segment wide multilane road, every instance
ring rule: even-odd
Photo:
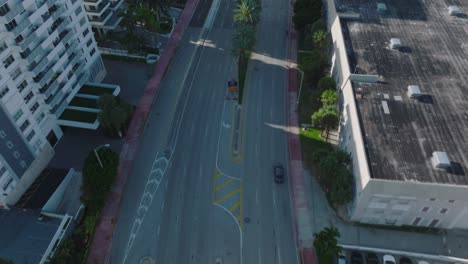
[[[218,260],[228,263],[297,263],[288,181],[279,185],[273,182],[272,166],[275,161],[287,166],[287,157],[285,124],[286,66],[287,42],[286,37],[288,0],[262,1],[262,16],[258,28],[256,50],[249,65],[244,102],[242,108],[237,108],[236,103],[226,99],[226,82],[236,75],[236,64],[231,55],[231,37],[233,33],[232,13],[236,1],[216,0],[212,2],[202,0],[161,85],[158,97],[155,101],[142,136],[133,171],[129,176],[119,213],[109,263],[139,263],[145,259],[158,263],[214,263]],[[233,149],[233,136],[236,126],[239,130],[239,151]]]

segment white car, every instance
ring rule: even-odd
[[[346,264],[346,257],[344,253],[339,253],[338,258],[338,264]]]
[[[391,255],[384,255],[383,258],[383,264],[396,264],[396,262],[395,258]]]

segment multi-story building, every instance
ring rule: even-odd
[[[118,27],[122,19],[121,13],[124,6],[124,0],[84,0],[85,9],[94,31],[100,36],[105,33],[109,31],[115,31]]]
[[[49,162],[54,153],[53,147],[62,136],[62,132],[57,120],[67,105],[85,82],[99,82],[105,77],[105,71],[83,4],[82,0],[1,0],[0,5],[0,201],[0,207],[14,204]]]
[[[422,1],[378,1],[328,0],[329,22],[333,43],[332,67],[331,72],[340,94],[340,110],[342,114],[340,125],[340,146],[352,154],[355,180],[355,199],[349,207],[351,219],[359,222],[390,225],[405,225],[444,228],[455,228],[468,229],[468,106],[466,98],[468,93],[468,37],[464,10],[468,10],[468,1],[457,1],[458,7],[448,5],[446,1],[430,0]]]

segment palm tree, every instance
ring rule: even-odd
[[[331,89],[328,89],[324,91],[321,96],[321,101],[324,106],[335,105],[337,101],[337,96],[336,91]]]
[[[314,240],[313,244],[317,252],[317,253],[322,254],[326,256],[333,256],[341,252],[341,248],[338,244],[337,238],[339,238],[340,234],[337,228],[335,227],[326,227],[321,231],[317,234],[316,232],[314,235]]]
[[[251,25],[243,24],[238,26],[233,38],[233,48],[232,52],[234,56],[238,56],[239,60],[239,68],[243,69],[247,65],[247,61],[249,54],[253,47],[255,42],[255,28]]]
[[[251,0],[241,0],[234,11],[234,22],[242,24],[255,24],[258,22],[260,14],[260,9],[258,5],[254,2]]]
[[[133,34],[138,20],[136,12],[136,6],[133,4],[129,4],[126,10],[126,11],[121,13],[122,20],[121,22],[123,26],[127,29],[132,36]]]
[[[169,8],[170,2],[170,0],[142,0],[142,3],[156,15],[156,20],[159,21],[160,21],[160,19],[163,15],[167,15],[167,12]]]
[[[126,103],[117,101],[115,96],[108,94],[104,94],[99,98],[98,102],[98,106],[101,110],[99,113],[98,118],[103,127],[110,131],[113,131],[119,135],[119,137],[122,137],[122,129],[130,117],[131,115],[131,107]]]

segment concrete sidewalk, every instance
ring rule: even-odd
[[[464,231],[448,231],[446,235],[430,234],[426,233],[406,232],[393,230],[356,226],[339,218],[333,209],[329,207],[325,195],[321,189],[315,177],[308,171],[303,171],[306,178],[305,182],[308,202],[311,215],[311,225],[314,232],[318,232],[325,227],[333,225],[339,229],[341,236],[338,243],[357,246],[380,248],[435,255],[442,255],[463,258],[468,258],[468,232]]]

